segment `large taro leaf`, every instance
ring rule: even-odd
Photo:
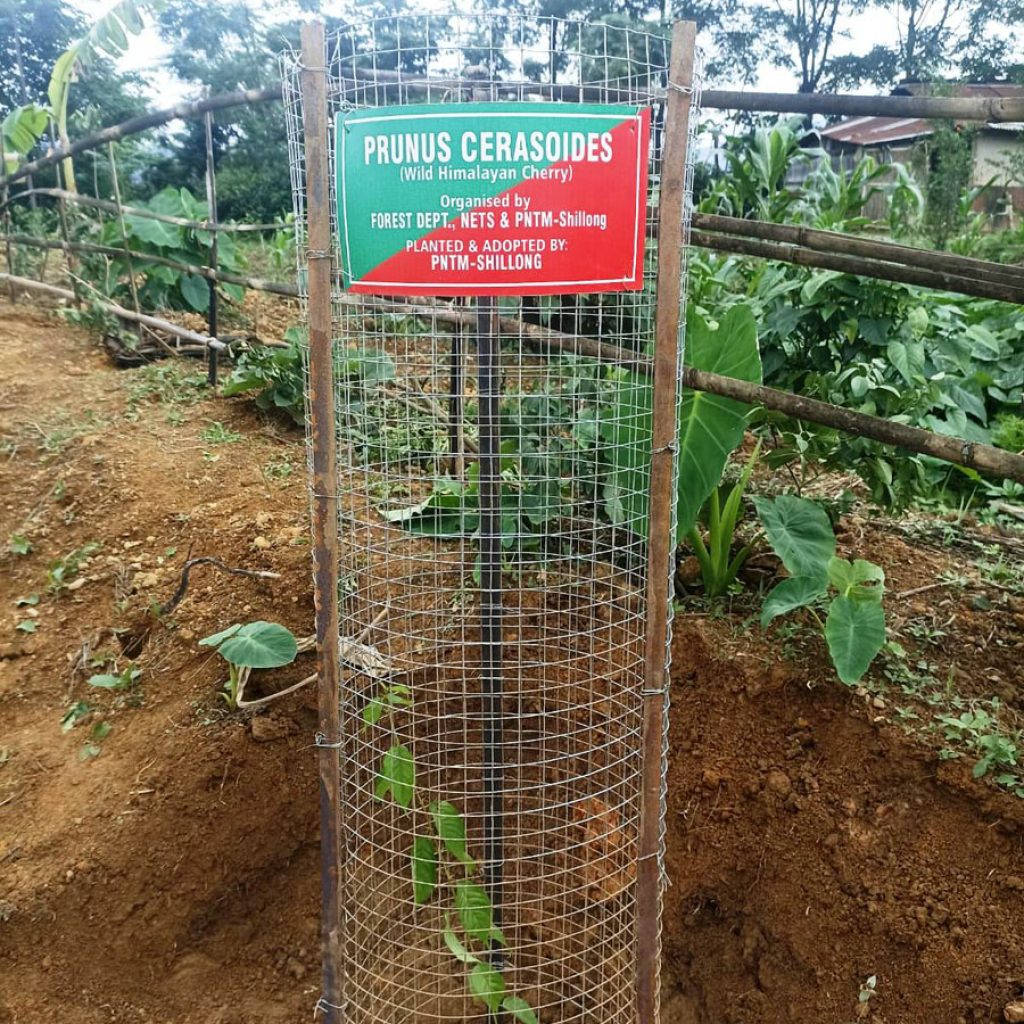
[[[884,610],[879,602],[859,600],[841,594],[832,601],[825,624],[825,636],[834,665],[841,681],[852,686],[859,681],[885,643],[886,633]]]
[[[699,510],[719,481],[729,455],[741,442],[749,408],[740,402],[707,393],[683,389],[679,426],[679,492],[677,541],[683,539],[694,524]],[[633,531],[646,536],[651,448],[651,405],[652,385],[649,378],[631,372],[623,375],[608,412],[602,416],[601,431],[613,467],[605,487],[606,506],[614,522],[626,522]],[[737,304],[724,315],[718,328],[713,330],[701,316],[690,311],[684,362],[693,368],[760,384],[762,372],[755,320],[749,307]]]
[[[741,442],[750,407],[742,403],[716,395],[684,389],[680,414],[678,518],[677,540],[683,538],[695,524],[699,510],[719,482],[729,455]],[[696,369],[755,383],[761,383],[762,371],[755,321],[751,309],[745,305],[736,305],[729,309],[722,319],[717,330],[712,330],[698,314],[692,314],[689,321],[685,363]]]
[[[294,636],[285,626],[265,621],[253,621],[233,631],[225,631],[226,637],[217,644],[218,652],[228,661],[237,666],[259,669],[275,668],[292,663],[297,655],[297,644]],[[217,637],[205,638],[212,644]]]

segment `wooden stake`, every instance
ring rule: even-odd
[[[643,711],[641,815],[637,871],[636,918],[637,1021],[641,1024],[656,1024],[658,1017],[660,958],[662,807],[664,763],[664,730],[668,699],[668,658],[671,554],[674,547],[672,505],[677,449],[677,394],[683,262],[685,181],[694,63],[696,24],[679,21],[673,26],[665,120],[665,141],[661,164],[655,348],[653,367],[652,428],[648,552],[647,609]]]
[[[341,1024],[343,982],[340,973],[341,920],[340,885],[340,758],[339,656],[337,448],[331,338],[331,235],[325,30],[322,21],[301,26],[302,61],[301,84],[305,150],[308,271],[310,432],[312,453],[312,508],[315,616],[319,679],[319,748],[322,900],[322,995],[318,1006],[328,1024]]]
[[[108,146],[108,152],[112,183],[123,246],[126,252],[130,249],[129,240],[119,184],[115,154],[114,143],[110,142]],[[126,259],[128,268],[130,288],[133,302],[133,308],[137,314],[141,311],[139,301],[133,261],[131,255],[127,255]]]

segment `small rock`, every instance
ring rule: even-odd
[[[781,797],[785,798],[791,792],[792,786],[790,779],[784,772],[776,770],[769,773],[766,781],[767,787]]]
[[[715,789],[719,787],[722,781],[722,776],[717,772],[711,769],[705,769],[702,774],[702,784],[709,789]]]
[[[1024,879],[1019,876],[1011,875],[1006,877],[1004,883],[1008,889],[1020,892],[1024,892]]]
[[[271,547],[271,542],[266,536],[259,535],[253,539],[253,547],[262,550],[267,549]]]
[[[159,585],[159,578],[156,573],[149,572],[138,574],[135,578],[135,583],[140,587],[148,589]]]
[[[297,981],[301,981],[305,977],[307,972],[306,968],[299,960],[294,957],[289,957],[287,961],[286,967],[288,974]]]
[[[262,530],[266,528],[271,523],[272,519],[271,513],[265,511],[261,511],[255,515],[254,521],[256,528]]]
[[[1015,1000],[1006,1005],[1003,1010],[1003,1014],[1005,1021],[1009,1024],[1022,1024],[1024,1021],[1024,1000]]]
[[[71,592],[79,590],[86,584],[87,580],[85,577],[78,577],[66,586],[66,590]]]

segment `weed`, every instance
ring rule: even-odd
[[[294,471],[294,467],[293,463],[285,458],[268,461],[263,469],[263,475],[266,480],[278,480],[282,481],[290,478]]]
[[[978,707],[963,712],[959,716],[943,715],[938,716],[945,738],[956,742],[979,756],[972,770],[974,778],[980,778],[992,773],[996,782],[1014,792],[1016,796],[1024,797],[1024,775],[1021,771],[1020,760],[1024,738],[1019,733],[1011,734],[1003,730],[998,718],[999,702],[993,699],[990,712]]]
[[[210,444],[219,444],[234,443],[242,440],[242,434],[232,430],[219,421],[211,421],[207,427],[201,432],[200,436],[203,441]]]
[[[84,562],[98,552],[101,548],[101,544],[97,542],[88,542],[80,548],[51,563],[47,571],[47,588],[50,593],[58,594],[67,588],[69,583],[77,576]]]
[[[88,680],[88,684],[95,687],[121,692],[133,690],[143,671],[130,665],[118,674],[94,674]]]
[[[33,593],[24,597],[20,597],[14,602],[16,607],[33,607],[38,605],[40,599],[38,593]]]
[[[80,700],[68,708],[61,720],[61,728],[63,733],[67,733],[76,726],[93,711],[93,706],[87,702]]]
[[[138,407],[145,402],[171,406],[192,405],[202,398],[206,384],[204,375],[193,371],[175,359],[157,363],[150,363],[126,375],[127,381],[127,395],[130,411],[137,413]]]
[[[23,556],[30,554],[32,550],[32,544],[24,535],[15,533],[11,535],[8,541],[8,551],[13,554]]]
[[[25,633],[33,633],[37,630],[38,626],[37,622],[32,619],[27,619],[19,622],[15,628],[19,631]]]
[[[112,726],[103,720],[93,724],[87,740],[83,744],[79,754],[80,760],[87,760],[98,756],[102,751],[102,743],[112,731]]]

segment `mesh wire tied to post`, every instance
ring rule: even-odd
[[[330,250],[314,249],[305,249],[305,255],[307,260],[318,259],[332,259],[332,254]]]
[[[672,441],[653,449],[652,450],[652,456],[660,454],[669,453],[675,454],[679,452],[679,447],[677,441]]]
[[[328,742],[326,734],[317,731],[314,736],[314,746],[319,748],[334,749],[340,749],[343,745],[343,741],[339,740],[335,742]]]
[[[313,1009],[313,1019],[315,1020],[320,1013],[326,1013],[331,1010],[344,1011],[346,1006],[329,1002],[325,997],[321,996],[317,1001]]]
[[[690,96],[694,95],[694,90],[693,86],[687,86],[674,82],[670,81],[666,84],[668,89],[682,94]]]

